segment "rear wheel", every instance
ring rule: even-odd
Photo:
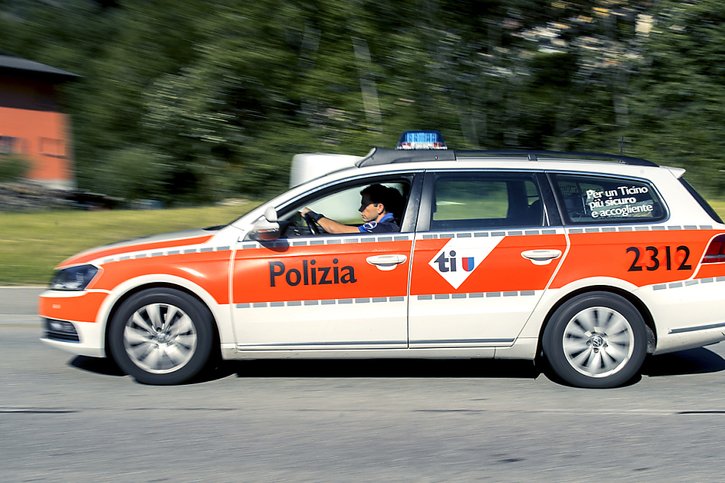
[[[187,381],[199,373],[205,366],[210,358],[213,336],[211,316],[205,306],[192,297],[178,290],[163,288],[144,290],[125,301],[113,318],[109,333],[109,344],[112,356],[121,369],[141,383],[162,385],[177,384]]]
[[[543,343],[544,355],[555,375],[567,383],[578,387],[601,388],[616,387],[628,382],[639,373],[646,354],[647,338],[644,320],[639,312],[629,301],[618,295],[606,292],[592,292],[577,296],[565,303],[555,311],[544,332]]]

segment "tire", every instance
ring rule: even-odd
[[[628,382],[638,375],[646,355],[647,337],[644,320],[641,314],[629,301],[618,295],[606,292],[592,292],[573,297],[554,312],[545,330],[542,342],[544,355],[553,374],[569,385],[586,388],[607,388],[620,386]]]
[[[201,372],[209,361],[214,338],[210,313],[204,305],[194,298],[180,291],[166,288],[156,288],[137,293],[124,302],[111,321],[108,344],[113,358],[121,369],[137,381],[144,384],[165,385],[179,384],[188,381]]]

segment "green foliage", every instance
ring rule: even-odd
[[[364,154],[373,145],[393,146],[401,130],[417,128],[442,129],[450,145],[459,148],[535,148],[619,152],[686,167],[695,183],[717,197],[724,192],[723,84],[723,10],[717,0],[684,1],[596,0],[592,2],[517,0],[368,0],[256,1],[243,4],[233,0],[144,1],[126,0],[121,2],[0,0],[0,26],[4,50],[78,73],[83,78],[62,88],[73,119],[75,153],[79,186],[96,191],[101,187],[124,197],[151,197],[173,203],[205,202],[238,195],[266,196],[285,187],[290,159],[295,153],[316,151]],[[130,170],[143,174],[118,182]],[[651,31],[640,28],[650,19]]]
[[[156,198],[161,194],[173,191],[173,186],[167,186],[169,179],[169,157],[142,146],[119,149],[108,154],[104,160],[104,164],[96,169],[95,173],[98,178],[97,189],[111,196],[126,198],[130,200]]]
[[[10,182],[22,180],[27,174],[30,168],[30,162],[26,159],[22,157],[14,155],[0,155],[0,182]]]
[[[696,2],[667,1],[660,2],[655,13],[655,27],[644,44],[644,55],[639,77],[633,82],[631,97],[633,129],[627,130],[627,135],[637,152],[660,162],[686,168],[690,173],[692,180],[707,193],[721,197],[725,191],[725,138],[722,133],[725,122],[725,66],[722,61],[725,50],[725,32],[722,27],[725,21],[725,14],[718,0],[704,0]]]

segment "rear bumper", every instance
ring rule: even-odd
[[[709,345],[725,340],[725,276],[716,278],[696,279],[647,287],[645,304],[651,308],[657,329],[657,345],[654,354],[659,354]]]
[[[720,323],[710,324],[701,326],[687,327],[679,329],[673,329],[667,334],[659,338],[655,354],[660,354],[711,345],[725,340],[725,321]]]

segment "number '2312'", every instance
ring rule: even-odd
[[[691,270],[692,266],[687,263],[690,256],[690,250],[687,246],[681,245],[675,248],[668,246],[664,246],[664,253],[661,253],[660,249],[654,246],[647,246],[644,250],[646,254],[643,258],[641,249],[637,247],[628,247],[625,252],[634,254],[634,258],[628,270],[629,271],[642,271],[644,269],[648,271],[655,271],[660,269],[673,270],[673,253],[673,250],[679,259],[681,252],[684,256],[679,264],[674,270]],[[649,263],[643,267],[640,263],[640,258]]]

